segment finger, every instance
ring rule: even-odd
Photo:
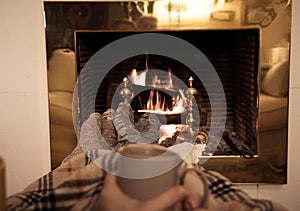
[[[123,198],[127,200],[133,200],[130,197],[125,194],[124,193],[122,189],[119,185],[117,181],[117,177],[114,175],[110,173],[107,173],[106,176],[104,183],[104,185],[105,191],[110,193],[114,195],[114,196],[118,196],[118,197],[123,199]]]
[[[191,192],[185,199],[182,204],[184,208],[184,209],[189,210],[193,210],[200,207],[202,200],[202,196],[199,194]]]
[[[106,177],[105,175],[103,190],[100,192],[106,192],[106,194],[108,194],[112,193],[122,195],[123,193],[119,186],[117,182],[117,180],[116,176],[110,173],[106,173]]]
[[[103,183],[103,187],[101,191],[98,196],[98,200],[94,203],[92,211],[101,210],[108,210],[109,204],[107,204],[110,199],[111,199],[113,194],[117,194],[115,193],[118,192],[116,187],[114,187],[115,180],[115,176],[111,174],[107,173],[106,174]]]
[[[110,173],[106,173],[105,179],[104,181],[104,185],[107,187],[115,187],[117,185],[117,181],[116,176]]]
[[[146,208],[151,207],[153,208],[154,204],[155,206],[155,210],[160,211],[165,210],[173,206],[177,203],[181,201],[188,196],[188,193],[184,187],[180,186],[176,186],[157,196],[145,202],[145,210],[149,210]]]

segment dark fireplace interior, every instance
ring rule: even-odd
[[[226,115],[226,120],[225,129],[220,142],[214,155],[238,155],[247,157],[251,157],[257,154],[257,128],[258,106],[258,70],[260,31],[256,28],[249,29],[205,30],[155,31],[178,37],[189,42],[199,49],[207,58],[213,66],[217,73],[221,81],[225,93],[227,110],[226,114],[222,114],[220,109],[220,115]],[[114,67],[108,70],[104,67],[91,68],[87,71],[81,72],[88,60],[101,48],[117,39],[140,32],[93,31],[78,31],[75,33],[77,68],[78,74],[85,74],[82,78],[87,79],[78,81],[80,117],[80,125],[84,122],[92,112],[96,111],[101,114],[110,108],[116,109],[119,101],[112,100],[113,95],[118,92],[118,88],[123,82],[124,77],[128,77],[134,68],[138,72],[153,69],[162,70],[157,73],[161,81],[168,77],[169,72],[188,86],[189,86],[189,77],[193,77],[193,87],[199,92],[195,97],[200,120],[199,127],[207,131],[214,131],[218,128],[211,128],[211,106],[210,99],[212,99],[218,102],[218,89],[212,98],[209,98],[205,87],[195,73],[182,63],[166,56],[147,54],[145,49],[145,54],[135,56],[131,56],[115,65]],[[165,99],[164,107],[170,109],[172,105],[172,96],[181,94],[177,91],[182,87],[176,87],[176,81],[174,78],[172,89],[163,89],[168,85],[161,82],[161,87],[152,89],[160,93]],[[150,95],[150,91],[143,91],[131,101],[131,105],[134,111],[142,110]],[[168,118],[167,124],[179,123],[178,118]],[[97,75],[103,75],[104,79],[99,86],[97,79]],[[141,86],[131,84],[132,90],[138,90]],[[153,80],[151,75],[147,75],[145,82]],[[96,95],[96,100],[91,99]],[[214,87],[214,83],[208,85]],[[207,145],[209,150],[209,138]],[[82,104],[81,102],[92,102]]]

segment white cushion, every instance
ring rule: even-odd
[[[49,92],[49,99],[50,115],[50,119],[51,123],[53,123],[67,127],[69,127],[73,129],[72,112],[72,104],[73,94],[69,92],[62,92],[56,91],[58,92]]]
[[[261,91],[272,96],[279,97],[284,97],[288,95],[289,79],[289,62],[286,60],[283,61],[278,63],[271,67],[267,72],[264,77],[262,81],[261,87]]]
[[[66,49],[58,49],[53,52],[52,56],[49,61],[48,66],[48,85],[49,91],[66,91],[73,92],[75,85],[77,77],[76,71],[75,54],[73,51]]]
[[[286,97],[278,98],[280,97],[275,97],[261,93],[260,92],[259,99],[259,113],[260,111],[259,120],[259,131],[262,131],[276,129],[284,127],[288,126],[287,125],[287,118],[288,98]]]

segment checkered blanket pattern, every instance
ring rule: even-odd
[[[79,145],[62,163],[59,167],[36,180],[21,192],[8,197],[6,207],[6,211],[29,210],[91,210],[93,205],[102,189],[105,172],[92,162],[86,154],[82,151]],[[201,171],[206,178],[209,189],[209,198],[208,203],[213,203],[217,204],[220,210],[259,210],[263,211],[272,210],[287,210],[282,206],[274,202],[267,200],[252,198],[223,176],[216,172],[203,169],[201,166],[195,165],[194,167]]]
[[[65,158],[59,167],[36,180],[22,191],[7,198],[6,207],[6,211],[47,210],[54,210],[63,211],[70,210],[75,211],[92,210],[93,205],[98,198],[98,196],[102,189],[105,176],[105,172],[95,164],[92,160],[102,156],[105,161],[104,151],[109,150],[99,137],[99,126],[96,120],[97,115],[93,113],[81,129],[80,142],[70,155]],[[246,211],[250,210],[269,211],[282,211],[286,210],[282,205],[269,200],[252,198],[229,180],[217,172],[204,169],[199,165],[194,164],[192,167],[195,171],[202,173],[198,178],[201,182],[204,176],[208,188],[207,199],[208,206],[213,203],[220,210],[224,210]],[[194,181],[198,184],[204,184],[190,179],[185,179],[183,185],[195,186]],[[199,189],[200,187],[194,187]]]

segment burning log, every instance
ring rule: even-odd
[[[162,114],[177,114],[181,113],[185,111],[185,99],[183,94],[179,89],[177,90],[160,88],[152,87],[147,86],[133,85],[133,89],[135,93],[139,94],[132,100],[131,104],[133,109],[140,112],[147,111],[154,113],[158,112]]]
[[[180,125],[162,125],[161,128],[161,137],[158,142],[159,144],[164,146],[169,147],[176,144],[184,142],[188,142],[196,144],[206,144],[208,140],[208,133],[205,129],[201,127],[197,128],[194,129],[196,134],[197,135],[190,134],[190,126],[186,125],[178,124]]]

